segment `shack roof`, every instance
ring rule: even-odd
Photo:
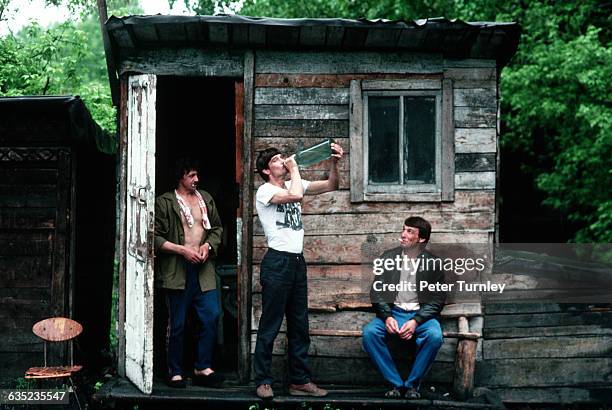
[[[520,25],[513,22],[467,22],[442,18],[433,18],[409,21],[405,20],[354,20],[334,18],[318,19],[295,19],[263,18],[234,15],[199,16],[181,16],[155,15],[145,16],[110,17],[106,24],[115,52],[141,48],[146,49],[164,47],[213,47],[308,50],[377,50],[440,53],[449,58],[464,58],[495,59],[500,67],[505,65],[516,52],[521,30]]]
[[[37,127],[43,130],[61,125],[61,129],[65,129],[67,133],[64,137],[67,143],[74,143],[85,147],[94,148],[103,153],[114,154],[116,149],[114,137],[108,133],[103,131],[99,125],[94,121],[84,102],[77,96],[19,96],[15,97],[0,97],[0,135],[12,135],[19,136],[27,133],[33,128]]]

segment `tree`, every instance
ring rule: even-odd
[[[66,5],[74,11],[78,17],[75,21],[67,21],[44,29],[35,23],[26,26],[17,33],[12,33],[0,39],[0,96],[43,95],[79,95],[84,100],[93,117],[103,129],[112,134],[116,133],[116,111],[112,104],[103,48],[95,0],[46,0],[51,6]],[[116,12],[129,14],[139,12],[132,0],[113,0],[110,4]],[[12,7],[11,0],[0,0],[0,18],[6,18],[4,12]]]
[[[531,173],[538,188],[547,193],[544,203],[560,211],[579,226],[573,240],[584,242],[610,242],[612,238],[612,199],[608,187],[612,186],[612,112],[610,106],[611,97],[612,53],[610,49],[609,16],[604,16],[596,1],[560,5],[535,2],[523,14],[524,34],[520,48],[513,62],[503,73],[501,78],[503,119],[506,125],[502,143],[508,149],[524,153],[526,157],[525,172]]]

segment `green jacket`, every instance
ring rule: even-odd
[[[155,209],[155,235],[154,244],[155,256],[154,265],[156,281],[159,286],[169,289],[184,289],[186,280],[186,260],[180,255],[158,251],[162,244],[167,241],[177,244],[184,244],[184,230],[181,222],[180,209],[173,190],[163,194],[156,198]],[[215,264],[215,258],[221,243],[223,228],[216,206],[212,197],[207,191],[199,190],[206,204],[208,215],[212,229],[205,231],[200,245],[207,243],[211,246],[210,255],[206,262],[200,265],[199,272],[199,280],[201,291],[216,289]]]

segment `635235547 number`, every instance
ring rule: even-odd
[[[70,390],[40,389],[26,389],[22,390],[16,389],[0,389],[0,404],[69,404],[69,396]]]

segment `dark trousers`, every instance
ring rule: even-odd
[[[187,263],[185,290],[166,289],[166,296],[169,318],[167,338],[167,359],[169,376],[182,375],[182,366],[184,339],[183,338],[186,314],[189,308],[193,305],[199,322],[198,340],[197,347],[195,369],[200,370],[212,367],[213,351],[217,336],[217,325],[220,312],[218,297],[218,291],[215,289],[203,292],[201,290],[198,278],[198,265]]]
[[[307,284],[306,264],[302,254],[295,254],[269,249],[261,262],[260,281],[262,288],[262,312],[258,329],[254,361],[255,381],[257,385],[266,384],[272,384],[271,366],[273,345],[282,323],[284,314],[287,319],[287,329],[289,364],[289,375],[291,383],[298,384],[304,384],[310,382],[311,375],[308,363],[308,352],[310,343],[308,317]]]

